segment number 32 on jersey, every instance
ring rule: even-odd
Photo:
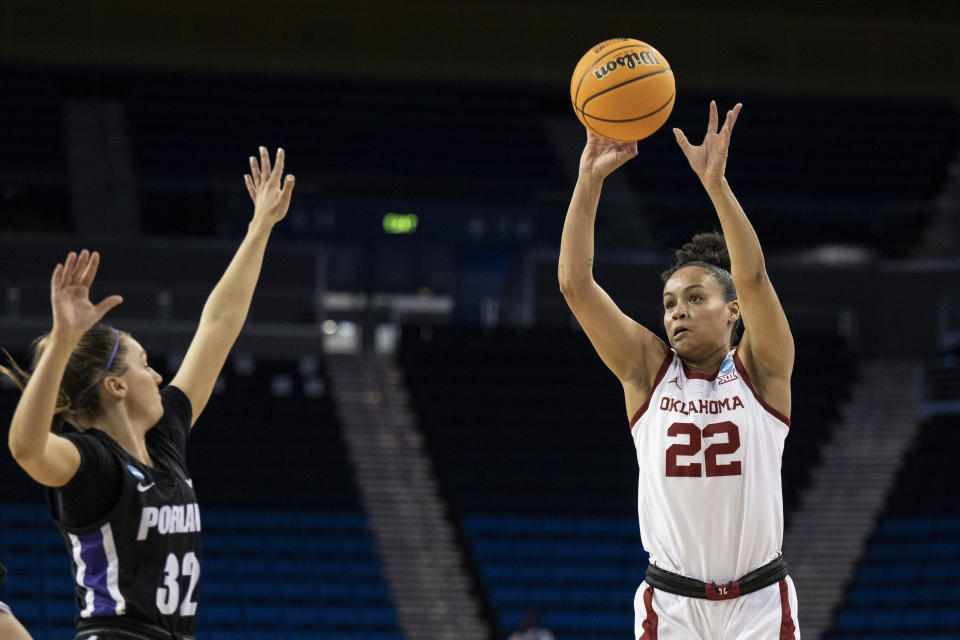
[[[666,450],[666,458],[665,473],[667,477],[704,477],[704,468],[706,477],[731,476],[742,475],[741,461],[737,460],[721,464],[717,461],[717,456],[732,454],[738,451],[741,445],[738,426],[729,421],[707,424],[702,430],[696,424],[683,422],[672,423],[666,433],[672,438],[687,440],[671,444]],[[703,439],[710,439],[711,443],[703,450],[704,463],[684,461],[680,458],[696,456],[703,449]]]

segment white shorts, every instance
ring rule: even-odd
[[[5,613],[10,614],[12,613],[8,605],[7,605],[1,601],[0,602],[0,613]]]
[[[713,601],[676,595],[655,589],[644,581],[635,593],[635,637],[639,640],[800,640],[800,635],[797,614],[797,596],[790,576],[755,592],[734,599]]]

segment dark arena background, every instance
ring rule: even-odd
[[[197,637],[201,640],[504,640],[533,612],[558,640],[613,640],[633,633],[633,596],[646,568],[636,518],[637,469],[619,384],[602,364],[565,305],[555,278],[560,235],[585,137],[568,101],[569,73],[589,46],[613,36],[632,36],[656,46],[672,64],[679,94],[671,118],[605,186],[596,229],[596,278],[630,316],[662,334],[659,273],[693,232],[719,227],[710,203],[669,132],[676,125],[699,143],[711,97],[724,109],[743,102],[726,173],[758,232],[796,341],[792,424],[783,460],[785,555],[797,588],[804,639],[960,638],[960,506],[955,475],[960,441],[960,52],[960,4],[949,2],[828,3],[676,0],[661,5],[594,0],[274,2],[196,0],[164,2],[5,0],[0,7],[0,344],[23,362],[30,340],[50,327],[49,275],[69,249],[99,249],[103,258],[93,297],[121,293],[126,300],[106,318],[139,339],[166,380],[177,370],[208,292],[227,264],[253,212],[241,178],[258,145],[284,148],[297,185],[289,215],[275,230],[247,324],[190,442],[190,465],[201,504],[204,547]],[[10,573],[0,595],[37,640],[71,638],[75,608],[68,556],[47,512],[43,492],[0,450],[0,557]],[[8,423],[19,394],[8,383],[0,388],[0,417]]]

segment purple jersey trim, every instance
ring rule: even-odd
[[[80,556],[85,564],[85,569],[83,579],[83,585],[94,592],[94,607],[91,615],[116,615],[117,603],[110,595],[107,584],[107,573],[109,564],[104,546],[102,530],[98,530],[89,534],[77,536],[81,544]]]

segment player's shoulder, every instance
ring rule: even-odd
[[[189,399],[184,392],[175,386],[169,385],[161,390],[161,399],[164,411],[160,419],[146,434],[147,443],[152,455],[159,458],[172,459],[176,461],[178,465],[184,464],[186,448],[190,432],[192,409]]]
[[[96,428],[90,428],[81,430],[67,427],[55,435],[70,442],[79,451],[82,461],[99,460],[117,458],[120,456],[111,445],[114,441],[104,432]]]
[[[675,374],[682,363],[675,351],[671,348],[667,348],[658,355],[660,356],[655,368],[651,367],[652,375],[642,383],[633,385],[624,384],[624,390],[625,398],[628,408],[629,423],[632,428],[649,413],[648,409],[653,398],[671,376]],[[630,407],[637,407],[633,412],[629,414]]]
[[[648,388],[651,393],[661,384],[668,371],[682,365],[682,361],[676,351],[661,341],[658,349],[653,350],[646,356],[645,369],[645,380],[642,382],[644,387]]]
[[[162,432],[171,432],[176,434],[178,438],[184,434],[188,433],[190,428],[192,415],[192,406],[189,399],[183,391],[174,385],[169,385],[160,390],[161,400],[164,411],[162,417],[151,431]]]
[[[183,422],[189,424],[192,412],[192,406],[188,397],[183,391],[170,383],[160,391],[161,399],[165,412],[165,418],[167,412],[172,412],[174,417]]]
[[[787,427],[791,426],[790,413],[791,399],[790,380],[773,377],[765,377],[752,369],[741,357],[741,350],[737,349],[732,356],[735,369],[732,375],[738,376],[747,390],[744,395],[747,402],[755,403],[761,407],[764,412]]]

